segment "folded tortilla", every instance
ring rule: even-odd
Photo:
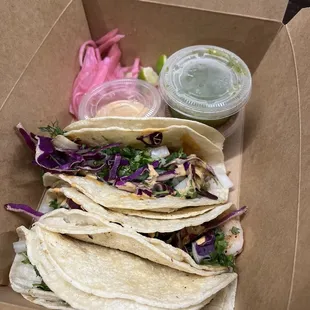
[[[115,127],[103,128],[85,128],[77,130],[71,130],[65,134],[69,139],[90,146],[100,146],[115,143],[120,143],[124,145],[141,148],[143,144],[137,137],[153,133],[154,131],[163,133],[163,138],[162,145],[166,146],[171,150],[179,150],[181,147],[187,155],[194,154],[210,166],[211,169],[222,175],[226,174],[224,163],[223,151],[208,139],[187,126],[175,125],[171,126],[158,128],[132,129]],[[81,191],[90,198],[102,205],[108,208],[118,209],[164,211],[170,212],[175,209],[194,206],[203,206],[226,203],[228,199],[228,188],[225,188],[222,183],[211,178],[208,182],[208,191],[213,195],[218,196],[217,200],[209,197],[198,196],[198,198],[188,199],[170,195],[160,198],[150,197],[146,195],[139,195],[122,190],[107,184],[103,182],[97,181],[93,174],[85,177],[80,176],[60,175],[64,180]]]
[[[206,213],[213,209],[216,206],[212,205],[208,205],[210,206],[189,207],[178,210],[174,210],[174,211],[169,213],[140,210],[116,209],[110,209],[113,211],[120,212],[124,214],[139,217],[154,219],[170,220],[173,219],[180,219],[192,217]]]
[[[100,117],[98,118],[93,118],[85,120],[74,122],[67,126],[64,130],[69,131],[82,129],[89,128],[104,128],[115,127],[139,130],[153,128],[154,130],[160,126],[163,127],[174,126],[187,126],[195,131],[201,135],[207,138],[218,147],[222,149],[224,141],[224,136],[218,131],[212,127],[206,125],[199,122],[189,120],[173,118],[162,117],[150,118],[141,118],[119,117]]]
[[[227,273],[209,277],[204,277],[181,272],[168,267],[157,264],[128,253],[79,241],[51,232],[36,226],[30,231],[25,228],[19,228],[18,233],[25,236],[27,245],[27,253],[31,264],[35,266],[45,283],[57,297],[75,309],[135,309],[139,310],[180,309],[201,309],[215,294],[235,280],[237,275],[233,273]],[[10,281],[14,283],[14,278]]]
[[[111,223],[94,214],[78,210],[67,210],[62,208],[51,212],[40,218],[36,225],[49,231],[68,235],[74,238],[82,241],[99,245],[131,253],[154,262],[182,271],[203,276],[208,276],[228,272],[228,268],[220,266],[208,265],[199,265],[193,260],[189,254],[182,250],[155,238],[146,237],[138,233],[131,229],[125,228],[117,224]]]
[[[84,194],[95,202],[107,208],[112,209],[148,210],[163,212],[169,212],[188,207],[201,206],[206,206],[218,204],[223,204],[227,202],[228,195],[228,191],[222,189],[216,188],[212,192],[220,198],[216,201],[205,197],[192,199],[187,199],[171,196],[167,196],[159,198],[149,197],[143,195],[141,196],[121,190],[102,182],[98,181],[94,176],[88,175],[86,177],[70,175],[45,173],[43,176],[43,182],[46,187],[53,186],[57,179],[59,179],[69,184]]]
[[[34,230],[30,231],[23,227],[19,227],[18,232],[21,240],[27,239],[27,249],[29,253],[29,263],[24,263],[24,255],[20,254],[16,254],[10,273],[10,282],[13,290],[21,294],[26,299],[34,303],[50,309],[60,309],[69,310],[73,309],[88,310],[96,310],[100,309],[105,310],[162,310],[165,308],[159,308],[138,303],[127,299],[112,298],[104,298],[96,296],[92,294],[88,294],[76,288],[62,278],[55,268],[49,257],[40,244],[40,240]],[[212,300],[213,296],[196,306],[184,308],[178,310],[196,310],[200,309],[206,305]],[[48,287],[52,291],[45,291],[34,287],[33,285],[43,282],[48,283]],[[40,269],[40,276],[37,275]]]
[[[45,307],[51,309],[60,309],[69,310],[73,308],[63,300],[56,296],[54,292],[42,290],[33,286],[33,284],[38,284],[42,282],[42,278],[36,274],[34,267],[29,263],[25,263],[25,256],[21,254],[16,254],[15,258],[12,265],[9,276],[11,286],[14,291],[21,294],[26,299],[34,303]]]
[[[128,215],[110,210],[105,208],[72,187],[61,187],[49,190],[50,193],[60,194],[72,200],[84,210],[90,213],[96,214],[100,216],[105,220],[118,223],[125,227],[141,233],[172,232],[177,231],[185,227],[193,226],[197,226],[205,222],[211,221],[227,210],[232,206],[232,203],[228,203],[216,206],[208,212],[191,217],[189,217],[178,219],[166,219],[168,220],[146,218]]]

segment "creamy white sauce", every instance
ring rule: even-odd
[[[133,100],[119,100],[110,103],[104,106],[99,110],[97,111],[96,116],[97,117],[110,116],[124,116],[133,117],[144,116],[147,111],[146,107],[141,103],[137,101]]]

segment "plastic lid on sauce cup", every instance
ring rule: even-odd
[[[78,116],[80,120],[85,119],[103,116],[153,117],[157,115],[161,107],[161,98],[157,89],[147,82],[135,79],[121,79],[103,83],[88,93],[84,95],[80,104]]]
[[[247,66],[242,59],[233,53],[225,49],[219,47],[206,45],[188,47],[178,51],[169,57],[161,71],[159,83],[160,92],[165,102],[175,111],[186,117],[193,118],[199,120],[217,120],[226,118],[236,113],[242,109],[248,101],[251,93],[252,83],[251,74]]]

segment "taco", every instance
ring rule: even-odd
[[[10,280],[13,289],[21,293],[27,299],[50,308],[65,309],[114,309],[119,310],[123,309],[150,310],[170,309],[197,310],[203,308],[216,294],[236,279],[236,273],[226,273],[209,277],[204,277],[181,272],[149,261],[128,253],[76,240],[35,226],[31,230],[21,227],[17,230],[21,240],[25,241],[26,252],[17,254],[10,274]],[[41,294],[36,291],[43,290]]]
[[[104,128],[115,127],[131,129],[135,129],[158,128],[160,123],[160,127],[166,127],[174,125],[177,126],[186,126],[190,128],[208,139],[214,144],[221,149],[223,148],[224,136],[217,130],[200,122],[182,119],[165,117],[147,118],[148,119],[142,118],[118,117],[98,117],[72,123],[63,129],[67,132],[69,131],[82,129],[89,128]]]
[[[48,190],[43,199],[39,211],[33,211],[37,220],[35,224],[47,230],[69,235],[74,238],[84,241],[128,252],[158,263],[186,272],[206,276],[226,272],[234,268],[235,256],[241,252],[243,244],[243,232],[238,218],[246,211],[245,207],[235,211],[231,203],[217,206],[210,211],[191,217],[172,219],[160,219],[142,218],[107,209],[97,204],[74,188],[66,187],[61,187]],[[9,210],[21,211],[32,210],[29,206],[8,204]]]
[[[230,208],[233,204],[229,203],[216,206],[209,211],[195,216],[176,219],[154,219],[128,215],[109,209],[103,207],[92,200],[74,188],[63,186],[63,187],[51,189],[47,193],[56,198],[53,199],[54,208],[65,207],[69,209],[74,202],[74,208],[80,208],[90,213],[96,214],[108,221],[118,223],[125,227],[141,233],[154,233],[158,232],[163,233],[168,233],[176,231],[186,227],[195,226],[199,225],[205,222],[211,221]],[[172,212],[167,214],[173,214]]]
[[[218,273],[227,271],[235,266],[235,257],[241,252],[243,245],[243,231],[238,217],[246,212],[246,207],[236,210],[231,203],[217,206],[210,211],[200,215],[176,219],[153,219],[127,215],[107,209],[95,203],[84,195],[73,188],[67,187],[51,189],[47,192],[44,204],[52,206],[55,210],[41,217],[36,224],[48,230],[65,234],[84,241],[122,250],[179,270],[206,276],[211,275],[210,271]],[[74,203],[74,209],[71,208]]]
[[[85,128],[64,132],[57,128],[48,127],[44,129],[57,136],[50,138],[27,133],[22,126],[17,126],[28,144],[35,153],[35,163],[47,172],[60,173],[60,177],[98,203],[110,209],[141,210],[160,212],[169,212],[186,207],[205,206],[227,203],[229,189],[232,185],[226,174],[222,150],[208,139],[188,126],[176,125],[161,127],[159,122],[157,128],[140,128],[136,129],[126,128],[126,120],[122,127],[94,128]],[[143,119],[137,119],[140,125],[147,126],[147,121]],[[156,124],[156,119],[151,121]]]
[[[168,234],[155,233],[151,234],[141,234],[130,228],[124,227],[118,223],[110,222],[100,216],[80,210],[68,210],[61,208],[45,215],[38,220],[35,224],[47,230],[68,235],[72,237],[83,241],[116,249],[134,254],[154,262],[179,270],[190,273],[206,276],[228,272],[230,267],[234,267],[235,256],[240,253],[243,245],[243,234],[241,226],[235,218],[244,212],[243,210],[233,211],[229,215],[208,223],[206,222],[201,225],[194,227],[188,227],[182,230]],[[234,238],[229,236],[234,233]],[[204,242],[198,241],[204,238]],[[226,229],[229,225],[230,229]]]

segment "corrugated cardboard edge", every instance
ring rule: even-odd
[[[259,0],[250,2],[246,0],[231,1],[203,0],[190,0],[192,1],[184,0],[137,0],[144,2],[150,2],[177,6],[191,8],[201,9],[220,13],[240,16],[244,16],[253,18],[257,18],[282,22],[285,12],[287,5],[287,1],[285,0],[269,1],[271,0]]]
[[[89,1],[83,0],[84,7],[93,39],[98,39],[102,34],[117,27],[126,37],[121,42],[121,47],[124,52],[122,59],[124,63],[130,65],[138,54],[143,64],[152,65],[163,52],[169,55],[182,48],[192,45],[200,45],[209,44],[223,47],[236,53],[247,63],[253,74],[282,25],[282,22],[266,19],[256,18],[239,15],[210,11],[206,10],[202,7],[189,8],[185,6],[176,6],[169,4],[132,0],[116,0],[112,2],[108,0]]]
[[[244,133],[244,144],[240,201],[248,205],[249,211],[242,221],[245,233],[245,252],[238,258],[239,274],[239,285],[237,297],[237,309],[283,309],[287,307],[294,262],[295,234],[298,208],[299,156],[300,131],[298,105],[298,91],[296,82],[295,65],[291,47],[286,28],[282,28],[274,40],[253,77],[253,95],[246,109]]]
[[[71,85],[79,67],[77,58],[79,46],[86,40],[90,38],[90,34],[81,0],[72,0],[55,20],[23,70],[20,75],[1,110],[3,119],[1,126],[5,137],[2,141],[6,141],[9,154],[15,154],[20,156],[20,167],[16,166],[17,162],[11,164],[11,169],[21,169],[21,159],[28,160],[27,154],[13,129],[14,125],[19,121],[24,121],[29,129],[35,129],[42,121],[45,123],[51,121],[51,116],[58,117],[62,126],[72,118],[65,113],[69,100]],[[15,188],[3,190],[2,203],[15,200],[35,206],[40,198],[38,190],[40,181],[39,172],[25,176],[27,170],[32,169],[30,164],[28,168],[22,168],[22,173],[10,177],[10,183],[17,178],[23,180]],[[4,245],[0,250],[2,285],[6,284],[8,263],[11,259],[13,252],[11,243],[16,240],[15,227],[28,223],[25,218],[14,214],[9,214],[1,207],[1,217],[4,222],[0,229],[1,245]],[[0,287],[0,309],[42,309],[28,302],[19,295],[13,292],[10,287]],[[6,155],[2,161],[6,167],[9,159]],[[15,235],[14,240],[8,239],[7,234]],[[45,74],[45,70],[49,70],[49,75]],[[28,87],[32,90],[27,93]],[[54,66],[53,59],[57,62]],[[5,220],[9,217],[10,221]]]
[[[310,117],[309,100],[310,102],[310,88],[309,90],[310,81],[309,77],[310,63],[309,56],[310,44],[309,40],[310,36],[309,26],[310,20],[310,9],[303,9],[286,27],[291,44],[295,63],[295,71],[298,88],[299,114],[300,124],[300,146],[299,150],[300,154],[299,169],[299,183],[296,234],[294,263],[291,281],[291,285],[287,309],[308,309],[310,304],[310,283],[309,279],[310,269],[310,250],[309,246],[310,234],[309,224],[310,218],[309,204],[310,198],[309,183],[310,185],[310,174],[309,159],[310,149],[309,145],[310,127],[309,121]]]

